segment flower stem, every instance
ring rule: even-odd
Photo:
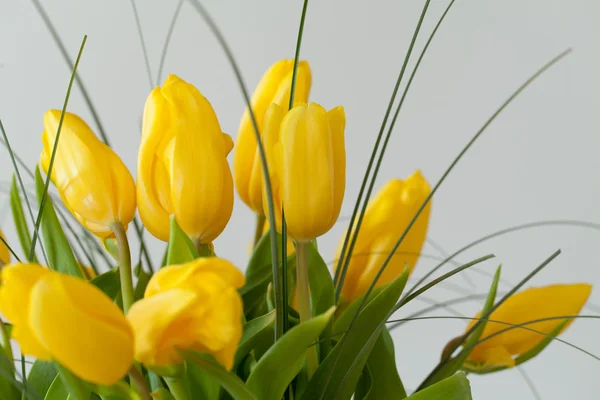
[[[266,220],[266,216],[257,214],[256,217],[256,225],[254,237],[253,247],[255,247],[262,236]]]
[[[133,365],[129,373],[130,380],[133,387],[142,400],[150,400],[151,398],[149,389],[147,383],[142,374],[136,365]]]
[[[190,394],[188,390],[185,386],[183,380],[179,378],[169,377],[165,377],[165,380],[173,396],[176,400],[191,400]]]
[[[119,221],[112,226],[113,232],[115,235],[119,251],[119,266],[124,313],[126,314],[134,301],[134,293],[132,277],[131,261],[131,257],[129,245],[126,233],[123,225]]]
[[[296,268],[297,278],[298,304],[301,323],[307,321],[312,317],[311,313],[310,296],[308,276],[307,249],[308,243],[298,242],[296,244]],[[318,359],[316,346],[310,346],[307,350],[306,357],[307,363],[306,361],[307,372],[309,379],[314,373],[318,366]]]

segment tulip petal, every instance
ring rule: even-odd
[[[41,360],[51,360],[50,354],[44,345],[38,340],[31,327],[28,318],[30,311],[31,291],[38,281],[52,272],[36,264],[16,264],[4,268],[2,271],[2,285],[0,289],[0,310],[13,324],[12,336],[19,344],[23,353],[33,356]]]
[[[39,280],[32,289],[29,321],[33,331],[39,340],[46,348],[51,349],[52,358],[86,381],[104,385],[112,385],[124,376],[131,366],[133,358],[133,332],[127,321],[115,304],[96,287],[78,278],[52,273]]]

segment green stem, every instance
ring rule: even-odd
[[[256,247],[257,244],[260,239],[263,235],[264,225],[265,227],[266,217],[263,215],[256,214],[256,225],[254,237],[253,248]]]
[[[117,221],[112,227],[113,232],[115,235],[119,251],[119,266],[123,304],[124,313],[126,314],[134,301],[134,293],[132,277],[131,261],[131,257],[129,245],[126,233],[123,224]]]
[[[312,315],[311,314],[310,295],[308,275],[307,250],[308,243],[300,242],[296,242],[296,264],[298,299],[298,303],[300,318],[301,322],[305,322],[311,319]],[[318,359],[316,346],[310,346],[307,350],[306,356],[307,362],[307,372],[309,379],[312,377],[318,366]]]
[[[189,392],[184,383],[182,379],[178,378],[169,377],[165,377],[165,380],[173,396],[177,400],[192,400]]]
[[[9,365],[11,369],[11,375],[14,370],[14,365],[12,361],[13,359],[13,354],[9,336],[7,333],[5,325],[0,317],[0,345],[3,349],[6,357],[9,361]]]
[[[151,398],[150,392],[146,381],[142,374],[136,365],[133,365],[129,373],[130,380],[133,387],[142,400],[150,400]]]

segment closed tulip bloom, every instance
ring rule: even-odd
[[[164,241],[168,241],[170,229],[170,216],[174,215],[180,227],[194,241],[201,244],[208,244],[222,232],[230,218],[233,207],[233,184],[231,172],[226,158],[233,145],[232,139],[222,131],[215,113],[210,103],[195,87],[174,75],[169,75],[162,88],[158,87],[151,92],[146,102],[143,119],[142,140],[138,157],[138,178],[137,185],[138,207],[142,221],[150,233]]]
[[[135,183],[130,173],[120,158],[106,145],[98,139],[87,124],[75,114],[65,113],[51,176],[65,205],[83,226],[99,237],[104,238],[112,236],[111,226],[118,222],[126,226],[134,217],[136,206]],[[60,110],[49,110],[44,116],[44,131],[42,135],[43,149],[40,160],[43,169],[47,174],[61,114]]]
[[[559,284],[529,289],[511,296],[497,309],[489,317],[490,321],[486,325],[479,344],[474,348],[467,360],[468,366],[473,369],[489,369],[515,366],[515,357],[527,353],[565,322],[565,319],[552,319],[545,321],[533,323],[527,322],[548,318],[577,315],[585,304],[591,292],[592,286],[588,284]],[[517,325],[523,324],[527,328],[532,330],[518,328],[507,330],[511,325],[491,322],[491,320],[499,321]],[[564,331],[574,320],[570,319],[560,331]],[[472,321],[466,329],[470,329],[477,321]],[[543,334],[537,333],[531,330],[539,331]],[[476,317],[481,317],[481,312]]]
[[[1,240],[0,241],[0,267],[2,266],[10,263],[11,257],[10,252],[8,248],[5,244],[4,242],[6,239],[2,231],[0,229],[0,236],[4,241]]]
[[[430,192],[430,186],[420,172],[416,172],[405,180],[395,179],[387,183],[368,204],[349,263],[342,290],[342,297],[348,301],[354,300],[363,294],[368,288],[396,243]],[[430,201],[419,216],[387,265],[383,273],[377,282],[377,287],[385,285],[394,280],[404,269],[407,264],[412,271],[417,263],[427,232],[431,205]],[[335,260],[339,259],[345,235],[341,239]]]
[[[245,110],[239,127],[234,156],[234,175],[235,185],[241,199],[257,214],[263,214],[262,192],[263,172],[257,144],[256,135],[249,111]],[[260,133],[263,134],[265,114],[269,106],[274,103],[287,110],[289,104],[293,71],[294,60],[281,60],[273,65],[264,75],[253,93],[251,104]],[[294,104],[307,103],[311,86],[311,72],[308,62],[300,61],[298,65],[294,95]]]
[[[113,385],[125,375],[132,365],[134,340],[132,329],[121,311],[106,295],[93,285],[79,278],[57,273],[35,264],[16,264],[2,269],[2,286],[0,290],[0,310],[11,322],[13,326],[12,335],[18,342],[24,354],[33,356],[40,360],[56,361],[82,379],[96,384]]]
[[[281,231],[281,213],[282,205],[285,212],[288,236],[299,242],[307,242],[326,233],[333,225],[338,218],[345,190],[346,159],[344,139],[345,121],[344,109],[340,106],[328,111],[318,104],[312,103],[308,105],[298,105],[285,114],[282,108],[275,104],[270,107],[265,118],[265,144],[269,161],[277,230]],[[268,213],[266,197],[263,202],[264,212]]]
[[[179,350],[192,350],[213,355],[218,362],[228,369],[232,368],[237,347],[242,335],[243,328],[242,321],[243,309],[241,297],[237,290],[244,285],[244,275],[227,261],[214,257],[198,259],[186,264],[168,266],[163,268],[152,277],[148,285],[143,299],[135,303],[131,308],[127,317],[134,328],[136,340],[135,355],[136,360],[148,366],[169,366],[183,363]]]

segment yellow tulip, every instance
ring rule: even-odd
[[[76,218],[90,231],[103,239],[113,235],[111,228],[115,223],[121,223],[126,227],[134,217],[136,205],[135,186],[134,180],[122,161],[111,149],[98,139],[87,124],[75,114],[65,113],[59,141],[53,166],[51,178],[58,190],[65,205]],[[43,148],[40,161],[45,173],[48,170],[61,114],[60,110],[49,110],[44,116],[44,131],[42,135]]]
[[[194,241],[201,244],[210,243],[222,232],[230,218],[233,207],[233,184],[231,172],[226,158],[233,145],[232,139],[222,131],[212,106],[194,86],[173,75],[169,75],[162,88],[158,87],[151,92],[146,102],[143,119],[142,140],[138,157],[138,178],[137,185],[138,207],[143,223],[151,234],[164,241],[168,241],[170,229],[170,216],[174,215],[181,229]]]
[[[132,306],[127,317],[134,328],[136,340],[135,349],[135,359],[149,367],[177,365],[183,362],[179,350],[192,350],[213,355],[218,362],[228,369],[232,368],[235,354],[243,329],[242,321],[243,309],[241,297],[237,290],[244,285],[244,275],[227,261],[214,257],[198,259],[186,264],[168,266],[160,270],[150,279],[143,299]]]
[[[307,242],[329,231],[337,219],[340,211],[345,189],[346,158],[344,141],[345,115],[343,108],[339,107],[327,111],[317,104],[311,103],[307,105],[300,105],[285,113],[282,108],[274,103],[268,110],[265,119],[265,144],[269,161],[277,230],[281,230],[281,207],[285,210],[288,234],[294,241]],[[266,197],[263,202],[264,212],[268,213]]]
[[[405,180],[394,179],[387,183],[369,203],[362,223],[359,232],[347,270],[342,291],[342,297],[348,301],[353,301],[366,291],[397,241],[403,233],[425,199],[430,193],[430,186],[420,172],[418,171]],[[387,265],[376,286],[382,286],[394,280],[404,269],[407,263],[412,270],[416,265],[425,239],[429,220],[431,202],[429,202],[413,225],[409,232]],[[336,267],[343,245],[345,234],[341,238],[336,257]]]
[[[258,150],[256,136],[249,112],[246,108],[241,121],[236,142],[236,149],[234,153],[234,175],[235,185],[241,199],[257,214],[263,214],[262,193],[263,172]],[[281,60],[269,68],[260,81],[253,94],[251,101],[252,107],[260,133],[263,134],[264,120],[266,112],[269,106],[274,103],[286,109],[289,105],[294,60]],[[307,103],[311,85],[311,72],[308,62],[301,60],[298,64],[294,97],[294,104]]]
[[[542,287],[532,288],[516,294],[507,299],[503,304],[490,315],[489,319],[518,325],[523,324],[527,328],[547,334],[551,334],[566,319],[554,319],[529,324],[528,322],[541,319],[573,315],[578,314],[586,302],[591,292],[592,286],[588,284],[558,284]],[[515,367],[515,357],[527,353],[543,340],[547,336],[525,329],[515,329],[505,330],[511,327],[500,323],[488,322],[480,339],[481,343],[474,348],[467,360],[467,365],[474,369],[491,369],[501,367]],[[574,319],[570,319],[560,332],[567,328]],[[466,329],[470,329],[477,321],[472,321]],[[504,330],[506,331],[488,339],[484,339]],[[481,317],[481,312],[476,317]]]
[[[9,264],[11,260],[11,256],[8,247],[3,243],[6,239],[2,231],[0,229],[0,236],[4,241],[0,241],[0,267],[4,265]]]
[[[0,310],[13,324],[12,336],[19,343],[23,353],[41,360],[52,360],[58,362],[79,377],[90,382],[105,385],[112,385],[122,378],[131,367],[133,360],[134,339],[131,327],[119,308],[103,293],[97,288],[84,280],[52,271],[36,264],[16,264],[2,269],[2,286],[0,290]]]

